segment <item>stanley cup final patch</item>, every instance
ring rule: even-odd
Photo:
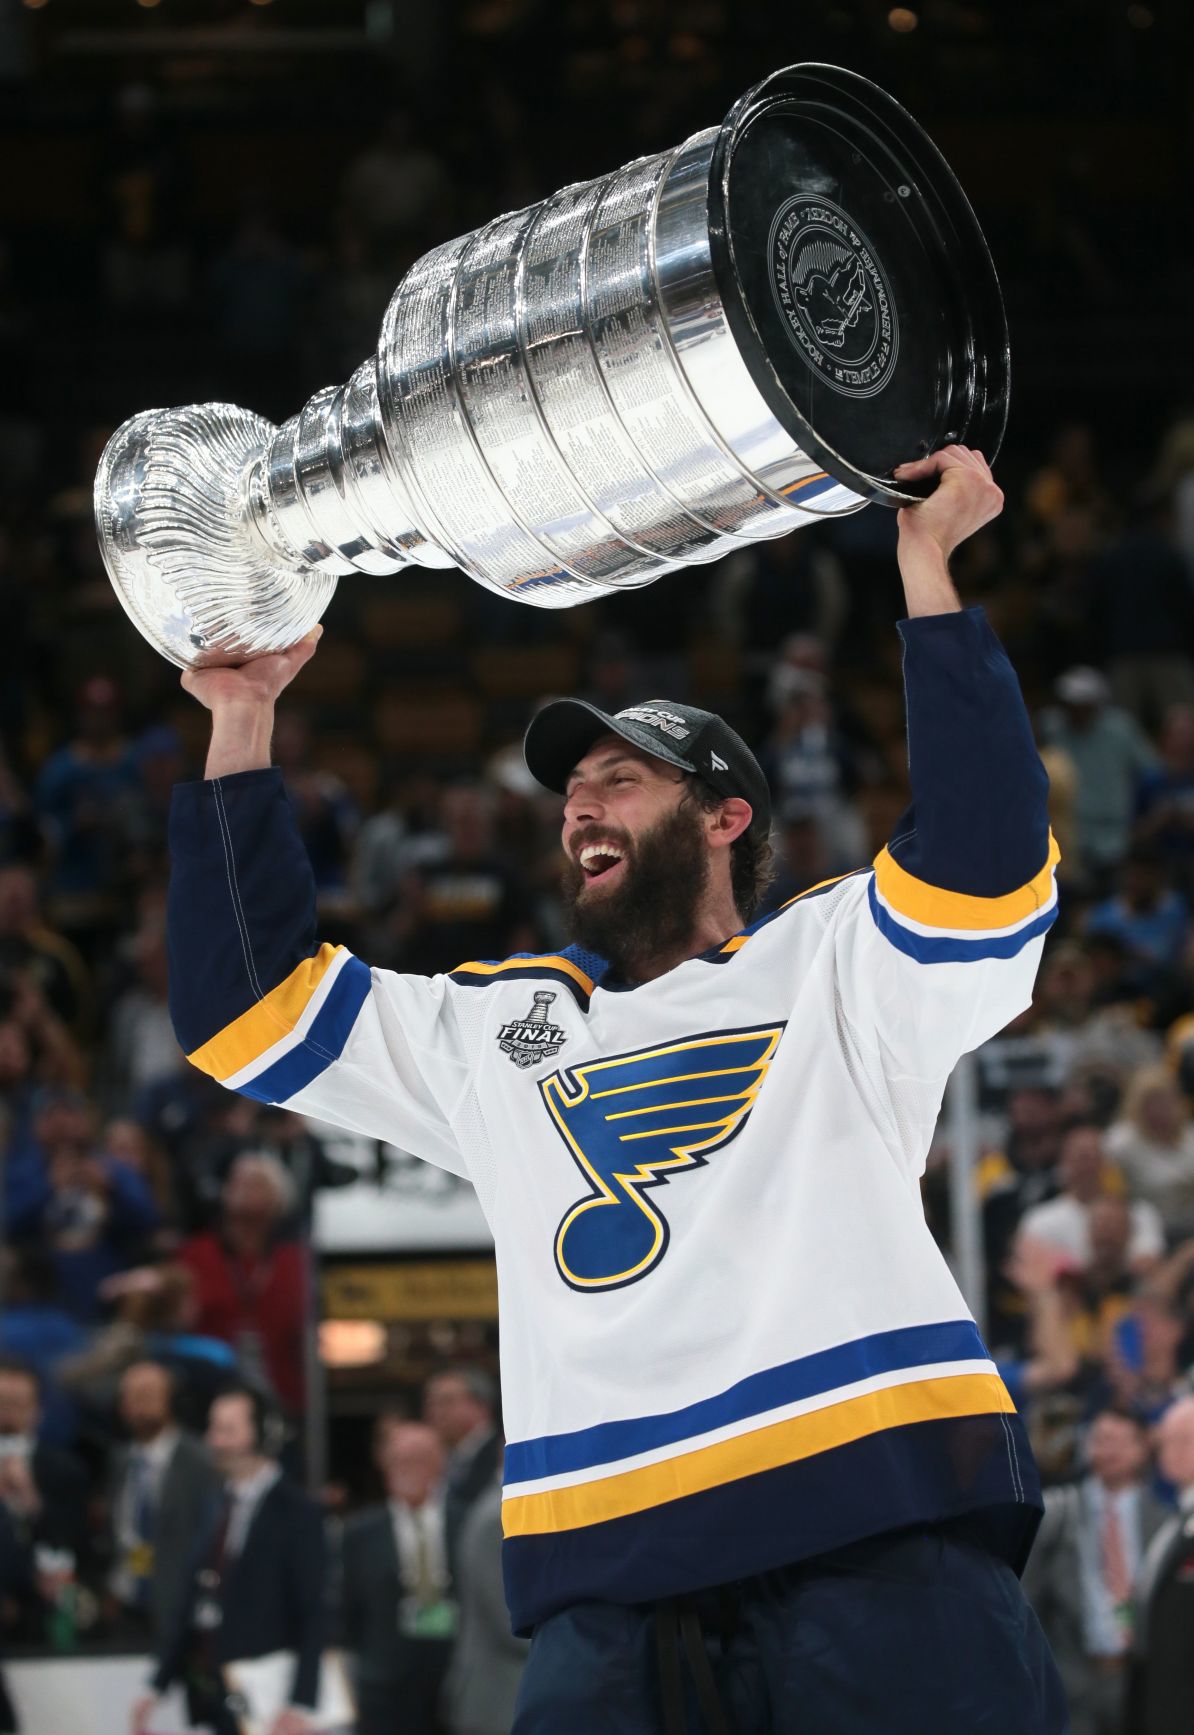
[[[847,213],[826,198],[804,194],[789,199],[776,213],[769,236],[768,263],[774,301],[801,355],[829,389],[850,397],[871,397],[886,387],[895,365],[899,344],[897,312],[886,275],[871,244]]]
[[[498,1041],[501,1049],[518,1068],[526,1069],[556,1055],[567,1039],[567,1031],[562,1027],[548,1021],[548,1009],[557,997],[553,991],[539,990],[534,992],[532,1008],[524,1019],[509,1021],[498,1032]]]

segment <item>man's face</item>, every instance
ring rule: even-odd
[[[684,943],[692,931],[709,882],[710,855],[701,808],[689,798],[684,773],[609,734],[602,737],[572,771],[566,790],[562,841],[568,864],[564,893],[574,938],[621,968],[638,958],[656,956]]]
[[[1162,1475],[1181,1490],[1194,1486],[1194,1400],[1182,1399],[1162,1417],[1157,1429],[1158,1465]]]
[[[1034,1089],[1025,1089],[1015,1093],[1009,1100],[1009,1115],[1018,1164],[1022,1169],[1041,1170],[1051,1168],[1056,1162],[1059,1154],[1062,1126],[1060,1107],[1054,1094]]]
[[[1121,1198],[1099,1198],[1088,1207],[1088,1219],[1093,1259],[1104,1271],[1118,1272],[1125,1266],[1130,1238],[1131,1222],[1127,1206]]]
[[[1101,1138],[1096,1128],[1072,1128],[1065,1136],[1062,1146],[1059,1174],[1064,1188],[1074,1196],[1085,1202],[1098,1196],[1103,1176],[1103,1152]]]
[[[453,1375],[445,1374],[430,1381],[426,1391],[423,1408],[425,1421],[451,1450],[487,1419],[487,1412],[474,1396],[464,1381]]]
[[[1141,1474],[1147,1455],[1147,1448],[1142,1430],[1126,1417],[1105,1413],[1094,1420],[1089,1437],[1088,1452],[1091,1468],[1096,1477],[1111,1484],[1122,1484],[1135,1479]]]
[[[431,1427],[414,1423],[396,1424],[389,1432],[379,1455],[388,1498],[418,1507],[431,1497],[444,1477],[444,1452],[439,1439]]]
[[[169,1377],[163,1367],[147,1363],[135,1365],[127,1370],[121,1382],[119,1396],[120,1416],[130,1436],[137,1441],[151,1441],[168,1426],[171,1418]]]
[[[0,1436],[35,1436],[39,1421],[39,1398],[36,1382],[27,1374],[15,1371],[0,1372]]]
[[[208,1452],[217,1471],[224,1476],[234,1475],[258,1454],[251,1402],[246,1396],[235,1393],[215,1400],[210,1408],[206,1437]]]

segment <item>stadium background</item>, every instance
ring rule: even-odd
[[[223,1329],[204,1303],[202,1238],[223,1225],[222,1183],[239,1152],[271,1152],[294,1183],[274,1228],[295,1251],[287,1299],[310,1302],[305,1333],[266,1324],[263,1370],[293,1419],[292,1459],[337,1515],[377,1493],[368,1440],[379,1407],[418,1410],[420,1384],[443,1363],[496,1368],[495,1294],[484,1228],[466,1188],[408,1159],[223,1097],[186,1069],[164,1017],[164,819],[171,782],[201,772],[206,719],[118,609],[95,548],[90,485],[106,434],[140,407],[224,398],[281,420],[372,352],[387,296],[414,258],[438,241],[714,122],[756,77],[798,58],[840,62],[874,78],[905,102],[944,150],[981,217],[1005,287],[1013,345],[1013,413],[999,469],[1008,509],[957,557],[963,600],[984,602],[1019,671],[1052,775],[1065,897],[1032,1012],[977,1065],[973,1192],[989,1267],[978,1306],[1003,1357],[1039,1365],[1041,1317],[1055,1324],[1028,1408],[1050,1476],[1069,1474],[1091,1406],[1110,1388],[1154,1412],[1158,1399],[1123,1348],[1162,1309],[1177,1381],[1188,1383],[1194,1340],[1187,1237],[1194,1231],[1194,941],[1194,549],[1194,395],[1188,190],[1194,165],[1191,9],[1107,0],[928,0],[915,7],[837,0],[802,7],[732,0],[10,0],[0,17],[0,1126],[6,1152],[2,1350],[35,1348],[51,1373],[49,1423],[102,1487],[118,1368],[145,1345]],[[561,942],[555,804],[527,785],[515,746],[539,698],[578,691],[609,706],[659,692],[719,709],[761,748],[776,789],[779,899],[874,854],[906,798],[893,515],[877,509],[563,615],[507,605],[452,571],[342,581],[318,656],[283,703],[277,747],[315,864],[325,932],[381,964],[421,971]],[[1096,1192],[1148,1201],[1149,1152],[1169,1148],[1186,1181],[1162,1197],[1162,1261],[1007,1274],[1017,1219],[1051,1174],[1065,1117],[1111,1128]],[[949,1140],[942,1134],[925,1182],[930,1220],[949,1242]],[[97,1509],[91,1560],[79,1571],[103,1577],[103,1520]],[[72,1646],[102,1643],[102,1621],[70,1636]],[[51,1362],[70,1351],[70,1380],[55,1386]]]

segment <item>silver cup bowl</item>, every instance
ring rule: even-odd
[[[321,390],[281,429],[236,406],[212,404],[138,413],[115,433],[102,458],[94,498],[103,559],[124,606],[143,636],[179,667],[235,662],[287,647],[320,620],[342,575],[454,566],[501,595],[542,607],[570,607],[875,502],[898,505],[917,497],[891,480],[893,465],[957,440],[995,455],[1007,416],[1008,338],[996,276],[978,224],[950,169],[913,119],[879,88],[843,69],[807,64],[776,73],[744,95],[720,127],[495,221],[420,258],[391,297],[377,351],[343,387]]]

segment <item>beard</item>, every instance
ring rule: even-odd
[[[562,887],[569,934],[574,942],[607,960],[615,975],[633,981],[637,967],[679,952],[692,935],[710,879],[710,861],[703,834],[702,813],[696,804],[686,799],[635,840],[621,833],[618,840],[626,850],[624,870],[615,889],[589,889],[589,881],[578,863],[569,858]]]

